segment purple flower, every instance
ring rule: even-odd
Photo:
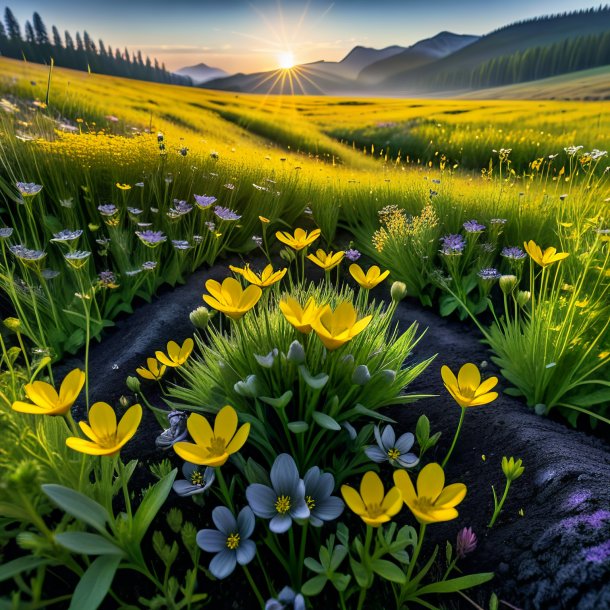
[[[196,203],[200,208],[204,209],[208,208],[217,201],[217,198],[213,196],[201,195],[194,195]]]
[[[155,270],[157,266],[157,262],[153,261],[146,261],[141,266],[142,270],[153,271]]]
[[[475,550],[477,545],[477,538],[471,527],[465,527],[458,532],[456,542],[456,553],[458,558],[462,559]]]
[[[293,610],[305,610],[306,608],[305,597],[300,593],[295,593],[290,587],[286,586],[279,592],[278,597],[267,600],[264,610],[285,610],[288,606],[292,606]]]
[[[116,286],[116,275],[111,271],[107,270],[99,273],[98,278],[101,285],[107,287]]]
[[[485,230],[485,225],[479,223],[475,220],[470,220],[463,223],[463,228],[469,233],[479,233]]]
[[[143,210],[133,207],[128,207],[127,209],[129,213],[135,216],[137,216],[143,213]]]
[[[224,579],[234,571],[237,563],[244,566],[251,562],[256,554],[256,545],[250,538],[254,530],[255,524],[255,517],[251,508],[247,506],[242,509],[236,519],[229,509],[223,506],[217,506],[212,512],[212,519],[217,529],[205,529],[198,532],[196,538],[197,545],[205,551],[215,553],[209,567],[211,573],[218,579]]]
[[[144,230],[146,231],[135,231],[135,233],[142,242],[145,245],[149,247],[156,247],[167,240],[167,238],[162,231]]]
[[[477,274],[481,279],[486,280],[495,280],[500,278],[501,276],[497,269],[493,268],[482,268]]]
[[[9,249],[14,256],[23,261],[28,262],[36,262],[40,261],[46,257],[46,253],[44,251],[28,249],[26,246],[19,244],[8,247]]]
[[[109,217],[113,216],[118,213],[118,209],[114,204],[108,203],[110,204],[103,204],[99,206],[98,205],[98,210],[103,216],[107,216]]]
[[[54,242],[59,242],[64,243],[76,240],[83,234],[83,230],[73,230],[65,229],[61,231],[53,234],[55,236],[49,241]]]
[[[415,441],[414,435],[411,433],[402,434],[397,440],[392,425],[386,425],[381,433],[379,426],[375,426],[374,431],[375,439],[378,444],[365,447],[365,454],[373,461],[379,463],[389,461],[392,466],[406,468],[413,467],[419,462],[419,458],[413,453],[409,452]]]
[[[0,228],[0,237],[1,239],[5,239],[9,238],[12,234],[14,230],[13,228],[7,227],[4,227]]]
[[[182,469],[185,479],[173,482],[173,488],[176,493],[183,497],[204,493],[211,486],[215,479],[215,473],[213,467],[207,467],[203,470],[198,466],[189,462],[185,462]]]
[[[439,239],[441,240],[442,247],[440,252],[445,255],[461,255],[466,245],[466,242],[463,236],[459,234],[450,234]]]
[[[517,247],[506,247],[502,249],[501,254],[503,257],[514,260],[520,260],[526,258],[526,254],[521,248]]]
[[[233,221],[238,220],[242,217],[236,213],[228,208],[220,206],[215,206],[214,211],[215,215],[222,220],[229,221]]]
[[[345,258],[346,258],[350,261],[354,262],[358,260],[361,256],[361,254],[358,250],[350,248],[350,249],[346,250],[345,253]]]
[[[172,240],[172,244],[175,249],[178,250],[184,251],[188,250],[192,247],[187,240]]]
[[[344,509],[344,502],[339,498],[331,495],[333,491],[335,483],[334,478],[331,473],[323,473],[316,465],[307,471],[303,479],[305,487],[305,500],[310,512],[309,522],[315,527],[321,527],[324,522],[333,520],[339,517]]]
[[[43,187],[34,183],[20,182],[16,183],[17,188],[22,196],[23,197],[31,197],[35,195],[41,191]]]
[[[173,203],[174,207],[170,208],[168,212],[167,211],[167,216],[171,218],[177,218],[187,214],[193,210],[193,206],[189,205],[185,200],[174,199]]]

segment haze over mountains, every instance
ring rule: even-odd
[[[444,31],[431,38],[420,41],[409,47],[393,45],[380,50],[356,46],[339,62],[321,61],[297,66],[291,70],[282,70],[217,77],[198,81],[208,88],[241,92],[349,95],[423,95],[441,92],[461,91],[517,83],[610,64],[610,6],[545,17],[511,24],[481,37]],[[196,66],[177,71],[196,80],[188,71]]]
[[[204,63],[200,63],[195,65],[181,68],[174,73],[179,75],[189,77],[196,86],[207,82],[211,80],[220,78],[227,77],[228,73],[219,68],[211,67]]]

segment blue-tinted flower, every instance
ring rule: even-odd
[[[340,498],[331,495],[334,489],[335,481],[331,473],[323,473],[316,465],[307,471],[303,479],[305,487],[305,500],[310,512],[309,522],[315,527],[321,527],[324,522],[333,520],[339,517],[344,509],[344,503]]]
[[[37,194],[43,189],[42,185],[38,185],[34,183],[21,182],[17,182],[16,185],[22,197],[32,197]]]
[[[289,587],[287,586],[282,589],[278,595],[278,598],[272,598],[268,600],[265,605],[265,610],[285,610],[287,606],[292,606],[294,610],[305,610],[306,606],[304,596],[300,593],[296,593]]]
[[[127,209],[130,214],[134,216],[138,216],[142,214],[143,212],[143,210],[138,208],[132,207],[128,207]]]
[[[213,467],[202,467],[189,462],[185,462],[182,468],[182,472],[185,478],[184,480],[178,480],[173,483],[173,490],[180,496],[185,497],[203,493],[209,489],[215,479],[215,472]]]
[[[525,259],[527,255],[521,248],[517,247],[506,247],[502,249],[501,254],[502,258],[503,257],[514,260],[518,260]]]
[[[346,421],[345,421],[341,423],[341,428],[345,430],[352,441],[356,440],[357,436],[357,432],[353,425],[350,423]]]
[[[491,224],[498,225],[503,225],[507,223],[507,219],[503,218],[492,218],[490,221]]]
[[[365,447],[365,454],[372,460],[378,463],[389,461],[391,465],[404,468],[409,468],[418,464],[419,458],[413,453],[408,452],[413,446],[415,439],[413,434],[408,432],[396,439],[395,433],[391,425],[386,425],[381,433],[378,425],[374,429],[374,433],[377,444]]]
[[[203,241],[203,236],[199,235],[193,235],[193,241],[198,244],[202,243]]]
[[[200,208],[204,209],[208,208],[216,202],[217,198],[213,196],[201,195],[194,195],[196,203]]]
[[[469,233],[479,233],[485,230],[485,225],[479,223],[475,220],[470,220],[463,223],[463,228]]]
[[[153,271],[155,270],[157,266],[157,262],[155,261],[145,261],[141,266],[143,270],[149,271]]]
[[[98,277],[100,284],[104,287],[111,288],[115,288],[119,286],[116,283],[116,277],[114,273],[109,270],[99,272]]]
[[[361,256],[361,254],[358,250],[350,248],[350,249],[346,250],[344,254],[346,259],[353,262],[357,261]]]
[[[500,278],[501,276],[497,269],[493,268],[482,268],[477,274],[481,279],[486,280],[495,280]]]
[[[249,485],[246,490],[247,500],[255,515],[264,519],[270,519],[269,529],[275,533],[284,533],[292,526],[292,519],[307,519],[310,515],[310,511],[305,500],[305,486],[304,481],[300,479],[296,463],[290,455],[284,453],[277,456],[271,469],[270,474],[271,487],[266,485],[255,483]]]
[[[61,231],[53,234],[55,236],[49,241],[53,242],[57,242],[66,243],[78,239],[82,234],[84,230],[73,230],[65,229]]]
[[[256,545],[250,538],[254,530],[255,524],[255,517],[250,507],[245,507],[241,510],[236,519],[228,508],[219,505],[212,512],[212,519],[217,529],[206,529],[198,531],[196,541],[199,547],[208,552],[216,553],[209,566],[210,571],[217,579],[224,579],[233,572],[237,564],[246,565],[252,561],[256,554]]]
[[[8,247],[9,249],[14,256],[21,260],[25,262],[38,262],[45,258],[46,254],[44,251],[28,249],[26,246],[19,244]]]
[[[466,245],[466,242],[463,236],[459,234],[450,234],[440,238],[441,244],[441,248],[440,252],[445,255],[461,255]]]
[[[42,277],[46,280],[50,280],[55,278],[59,276],[61,272],[52,269],[46,268],[48,269],[43,269],[41,272]]]
[[[9,227],[4,227],[0,228],[0,238],[3,239],[8,239],[13,233],[14,229]]]
[[[124,272],[126,276],[131,277],[135,276],[142,272],[142,269],[137,269],[133,270],[128,270]]]
[[[172,240],[172,244],[175,249],[183,251],[188,250],[192,247],[187,240]]]
[[[135,231],[135,233],[144,245],[154,248],[163,243],[167,240],[167,238],[162,231],[144,230],[146,231]]]
[[[228,208],[220,206],[215,206],[214,211],[215,215],[222,220],[229,221],[239,220],[242,217],[232,210]]]
[[[262,247],[263,245],[263,238],[260,236],[256,236],[256,235],[251,238],[257,247]]]
[[[173,203],[173,207],[171,207],[167,213],[168,217],[175,219],[187,214],[192,211],[193,207],[184,200],[174,199]]]
[[[111,217],[118,213],[118,209],[114,204],[108,203],[110,204],[103,204],[98,206],[98,210],[100,214],[104,216]]]
[[[69,265],[75,269],[79,269],[84,266],[91,255],[91,252],[87,251],[77,251],[65,253],[64,256]]]

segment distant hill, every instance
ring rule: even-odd
[[[391,78],[407,70],[423,66],[450,55],[479,40],[479,36],[460,35],[444,31],[431,38],[420,41],[398,53],[371,63],[362,69],[358,76],[358,80],[365,84],[375,84]]]
[[[405,51],[405,47],[395,45],[381,49],[377,49],[360,46],[354,47],[340,62],[328,62],[324,61],[308,64],[307,66],[335,76],[348,79],[356,79],[361,71],[372,64],[392,57]]]
[[[228,76],[227,72],[219,68],[211,67],[204,63],[200,63],[195,65],[181,68],[175,71],[175,74],[182,76],[188,77],[197,85],[202,84],[211,80]]]

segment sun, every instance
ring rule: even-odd
[[[286,70],[292,69],[295,65],[295,61],[293,53],[289,51],[286,51],[279,54],[278,57],[279,64],[279,68]]]

